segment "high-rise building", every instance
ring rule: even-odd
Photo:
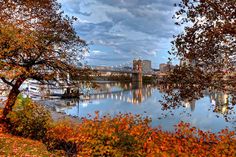
[[[142,63],[142,67],[143,73],[147,73],[152,71],[151,65],[151,61],[149,60],[143,60]]]

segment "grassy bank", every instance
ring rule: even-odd
[[[58,156],[62,156],[66,153],[63,153],[63,151],[48,151],[46,145],[39,141],[34,140],[17,136],[15,136],[7,132],[6,128],[1,124],[0,125],[0,156],[32,156],[39,157]]]

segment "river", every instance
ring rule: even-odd
[[[163,129],[169,131],[173,131],[175,125],[182,121],[192,124],[191,125],[206,131],[218,132],[222,129],[227,128],[231,130],[236,130],[236,107],[230,108],[228,102],[231,97],[224,92],[218,92],[212,93],[204,92],[204,97],[197,100],[190,101],[182,101],[181,105],[177,107],[164,110],[163,105],[160,101],[165,94],[165,88],[158,86],[154,86],[149,84],[135,87],[130,83],[125,84],[112,82],[106,82],[104,83],[99,83],[98,88],[90,90],[88,96],[84,95],[82,99],[68,99],[64,100],[60,99],[42,100],[40,102],[52,108],[54,111],[77,117],[89,117],[90,114],[94,117],[95,111],[99,111],[101,116],[108,114],[114,116],[119,113],[127,113],[140,114],[145,117],[146,116],[152,118],[151,126],[155,127],[159,126]]]

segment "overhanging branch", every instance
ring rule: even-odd
[[[3,77],[1,77],[1,80],[5,83],[13,87],[15,85],[13,83],[7,80]]]

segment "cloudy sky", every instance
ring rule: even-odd
[[[65,13],[70,16],[76,16],[78,19],[74,26],[79,36],[87,41],[90,45],[90,52],[86,59],[89,65],[112,65],[127,64],[135,58],[147,59],[152,61],[152,68],[158,68],[159,64],[168,61],[168,51],[171,47],[170,41],[172,40],[172,36],[175,35],[181,31],[177,26],[175,26],[172,17],[175,11],[174,3],[179,2],[179,0],[59,0]]]

